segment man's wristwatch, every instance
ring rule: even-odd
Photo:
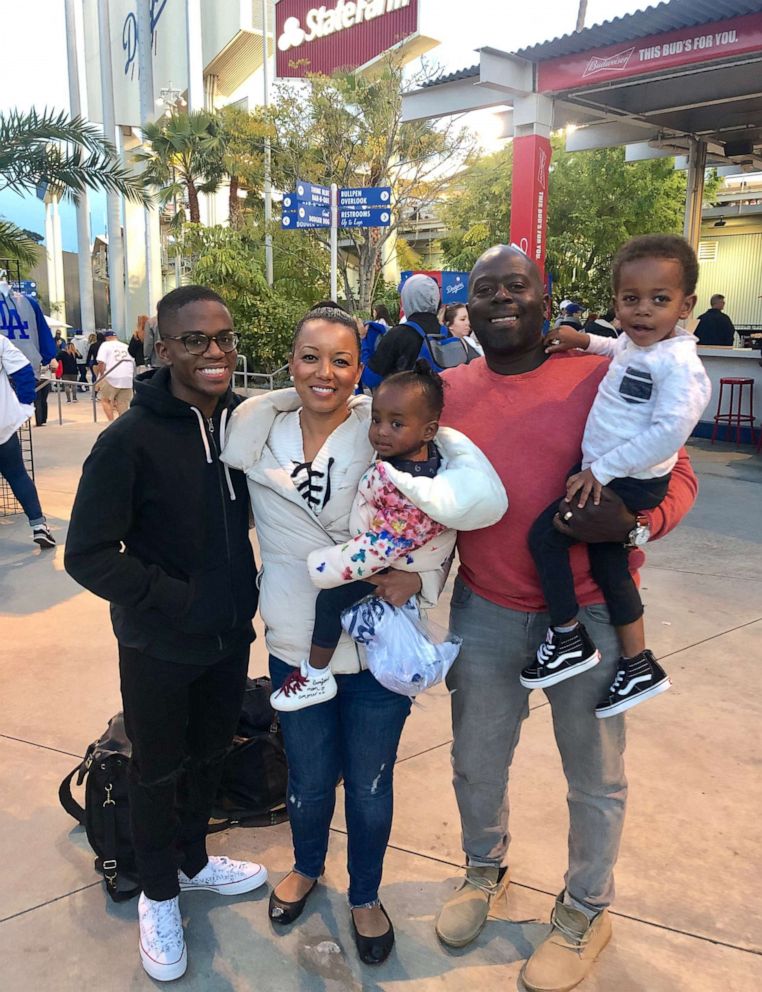
[[[637,514],[636,521],[636,525],[629,532],[625,543],[625,547],[630,548],[642,547],[650,540],[651,534],[649,523],[649,518],[644,514]]]

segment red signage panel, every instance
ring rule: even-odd
[[[281,0],[276,5],[276,75],[280,77],[302,77],[310,73],[329,73],[342,68],[355,68],[364,64],[416,33],[418,22],[418,0],[329,0],[321,5],[318,0]]]
[[[565,56],[539,63],[538,68],[538,89],[542,92],[557,92],[589,86],[622,78],[629,78],[669,69],[712,61],[722,58],[762,51],[762,12],[657,35],[635,41]]]
[[[546,244],[548,189],[548,180],[551,155],[550,139],[537,135],[526,135],[513,138],[513,178],[512,182],[510,236],[511,242],[519,247],[544,272]]]

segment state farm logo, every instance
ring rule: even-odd
[[[595,57],[591,58],[583,74],[583,78],[590,75],[606,70],[624,70],[627,66],[636,48],[633,47],[627,50],[605,58]]]
[[[308,10],[304,17],[305,28],[301,23],[299,18],[294,16],[289,17],[284,21],[282,31],[277,42],[278,49],[282,52],[350,28],[400,10],[409,6],[411,0],[338,0],[334,8],[328,9],[325,5]]]

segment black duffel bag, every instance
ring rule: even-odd
[[[81,763],[66,776],[59,787],[59,799],[63,808],[85,828],[89,843],[96,855],[95,869],[103,875],[108,894],[116,902],[126,901],[140,892],[129,822],[129,807],[127,791],[127,767],[131,752],[131,745],[125,731],[123,717],[121,712],[112,717],[104,734],[89,746]],[[77,785],[85,784],[85,803],[84,808],[72,797],[71,784],[75,775]]]
[[[117,713],[110,721],[104,734],[89,746],[83,759],[64,779],[59,788],[59,799],[64,809],[85,828],[89,843],[96,855],[95,869],[103,875],[108,894],[116,903],[128,900],[140,892],[129,824],[129,806],[127,790],[127,768],[132,746],[125,732],[122,713]],[[235,826],[268,826],[286,821],[287,764],[277,717],[269,703],[271,684],[268,678],[248,679],[242,712],[236,734],[225,757],[222,777],[209,828],[210,834]],[[85,785],[85,803],[83,808],[72,796],[72,780],[76,777],[76,785]]]
[[[216,832],[232,826],[253,827],[275,825],[288,819],[286,800],[288,769],[278,717],[270,704],[271,682],[269,678],[248,679],[240,718],[236,734],[228,750],[208,832]]]

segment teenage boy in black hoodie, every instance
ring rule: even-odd
[[[167,294],[158,304],[159,354],[165,364],[138,379],[131,408],[102,433],[86,461],[73,508],[65,555],[65,569],[84,587],[109,601],[119,649],[121,687],[126,729],[133,746],[129,777],[131,827],[142,889],[139,906],[141,960],[147,973],[161,982],[183,975],[187,961],[179,904],[180,890],[207,889],[232,896],[264,884],[268,872],[258,864],[206,856],[205,833],[221,770],[221,759],[233,736],[242,705],[257,598],[255,562],[248,536],[248,493],[243,473],[226,468],[219,460],[229,416],[241,400],[230,388],[237,342],[229,312],[218,294],[202,286],[183,286]]]

